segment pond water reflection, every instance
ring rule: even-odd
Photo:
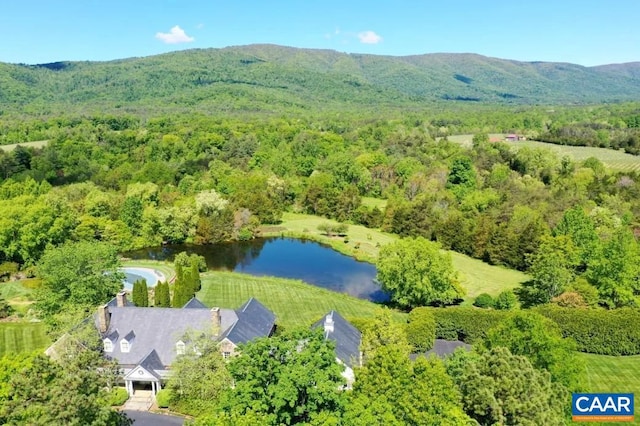
[[[289,238],[260,238],[249,241],[223,243],[205,246],[179,244],[148,248],[126,253],[125,256],[134,259],[171,260],[178,252],[196,253],[205,257],[209,269],[241,272],[258,276],[271,276],[298,279],[317,286],[352,295],[359,298],[379,302],[388,301],[388,295],[381,290],[379,284],[375,281],[376,269],[374,265],[356,260],[337,252],[329,247],[315,242]]]

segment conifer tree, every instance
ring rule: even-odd
[[[154,299],[154,305],[157,307],[171,307],[170,299],[169,286],[168,282],[159,282],[155,288]]]
[[[132,295],[132,299],[134,304],[139,307],[148,307],[148,289],[147,284],[145,279],[141,279],[143,280],[138,280],[134,282],[133,286]]]

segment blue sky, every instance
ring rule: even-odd
[[[431,0],[355,1],[274,0],[234,1],[201,0],[4,0],[0,12],[0,62],[33,64],[67,60],[109,60],[137,56],[147,56],[181,49],[219,47],[257,43],[271,43],[297,47],[331,49],[339,51],[388,55],[408,55],[441,52],[469,52],[507,59],[569,62],[587,65],[640,61],[640,0],[537,0],[525,1],[481,0],[435,1]]]

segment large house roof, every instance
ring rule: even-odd
[[[150,351],[155,350],[160,361],[165,366],[170,366],[176,355],[176,342],[182,339],[189,332],[213,333],[212,312],[208,309],[185,309],[136,307],[128,306],[124,307],[110,306],[108,310],[110,315],[109,326],[106,333],[102,333],[102,338],[113,338],[113,352],[105,354],[117,360],[120,365],[138,365]],[[229,328],[239,319],[232,309],[220,309],[221,329]],[[121,352],[119,341],[125,336],[130,335],[132,331],[135,335],[135,340],[130,344],[129,352]]]
[[[360,331],[335,311],[331,311],[320,320],[312,325],[312,328],[323,327],[325,338],[334,341],[336,346],[335,350],[337,358],[349,367],[353,367],[359,365],[360,355],[360,351],[361,335]]]
[[[238,318],[237,322],[221,336],[221,339],[226,338],[235,344],[246,343],[256,338],[268,336],[272,330],[275,323],[275,315],[267,308],[254,298],[251,298],[236,311]]]

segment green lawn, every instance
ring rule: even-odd
[[[358,259],[375,263],[380,247],[393,241],[399,237],[395,235],[357,225],[350,225],[347,233],[349,241],[345,243],[342,237],[328,237],[317,230],[318,225],[325,222],[337,223],[337,222],[316,216],[286,212],[283,216],[283,221],[278,227],[265,228],[269,230],[265,235],[285,235],[310,239],[330,245],[335,249],[343,253]],[[485,292],[495,296],[505,289],[515,288],[518,284],[528,279],[527,275],[518,271],[487,264],[481,261],[456,252],[450,251],[455,269],[458,271],[462,285],[467,290],[466,303],[471,303],[473,298],[479,294]]]
[[[46,336],[44,324],[39,322],[8,322],[4,323],[0,323],[0,357],[7,353],[27,352],[40,349],[45,349],[49,343],[48,337]]]
[[[238,273],[211,271],[202,275],[202,290],[196,295],[206,306],[218,306],[236,309],[253,296],[276,314],[278,324],[288,327],[299,326],[308,326],[331,310],[335,310],[347,318],[360,317],[372,317],[378,305],[348,295],[335,292],[307,284],[302,281],[269,277],[256,277]],[[397,313],[398,319],[403,314]]]
[[[590,392],[599,392],[634,393],[640,398],[640,355],[632,356],[611,356],[588,354],[580,354],[585,361],[587,370],[587,384]]]

